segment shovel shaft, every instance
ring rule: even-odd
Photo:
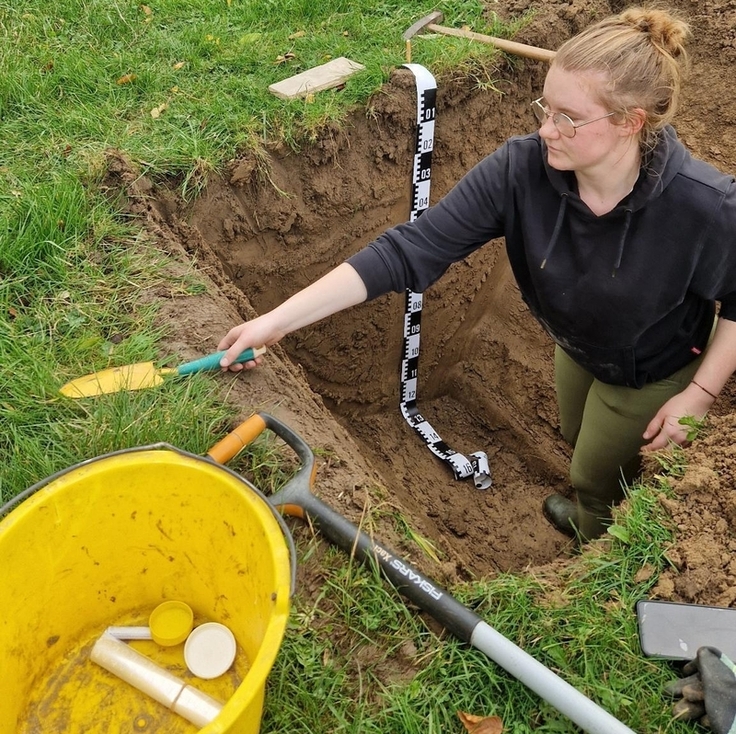
[[[635,734],[634,732],[548,668],[484,622],[480,617],[419,571],[312,494],[311,489],[315,480],[314,454],[304,440],[290,428],[265,412],[253,416],[240,427],[247,426],[242,436],[251,435],[253,439],[265,428],[272,430],[296,452],[302,462],[299,471],[283,488],[268,500],[271,504],[287,514],[310,520],[326,539],[360,561],[379,570],[397,591],[430,615],[456,637],[482,652],[589,734]]]
[[[289,514],[299,514],[289,508],[299,507],[327,540],[367,565],[378,569],[399,593],[431,616],[457,638],[470,644],[512,675],[589,734],[635,734],[633,731],[533,657],[487,624],[480,617],[419,571],[311,494],[306,497],[302,487],[297,486],[293,493],[288,485],[270,500]]]
[[[299,499],[308,517],[326,539],[346,552],[371,567],[378,567],[382,574],[400,594],[426,612],[457,638],[470,644],[512,675],[589,734],[635,734],[632,730],[595,703],[544,665],[487,624],[481,618],[418,570],[362,531],[311,494],[308,500]],[[271,501],[287,502],[288,486],[284,495],[274,497]],[[280,505],[288,512],[289,505]]]
[[[635,734],[635,732],[592,701],[545,666],[480,619],[472,635],[471,645],[482,652],[576,724],[587,734]]]
[[[427,612],[450,632],[464,642],[470,642],[474,630],[481,619],[469,609],[461,604],[442,588],[377,540],[368,535],[313,495],[306,499],[302,496],[291,497],[288,486],[269,500],[288,514],[298,514],[294,509],[299,507],[311,522],[328,541],[370,567],[379,569],[382,574],[399,593]]]

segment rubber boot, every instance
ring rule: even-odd
[[[599,537],[605,533],[607,526],[611,524],[610,512],[603,517],[584,508],[578,503],[572,501],[559,494],[552,494],[545,499],[543,505],[543,511],[548,520],[560,531],[569,536],[576,537],[583,543]]]
[[[577,533],[582,541],[587,541],[595,539],[606,533],[608,526],[612,524],[610,508],[602,509],[597,513],[586,509],[578,502],[577,507]]]
[[[578,507],[576,503],[559,494],[551,494],[543,501],[543,511],[548,520],[561,532],[574,538],[577,534],[576,527],[578,523]]]

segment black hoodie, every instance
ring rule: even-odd
[[[607,214],[596,217],[578,195],[575,175],[548,167],[543,141],[538,134],[512,138],[473,168],[444,198],[415,221],[392,228],[349,260],[366,285],[369,300],[390,290],[422,292],[450,267],[493,238],[504,236],[510,262],[524,301],[548,333],[575,361],[605,383],[635,387],[667,377],[693,360],[706,346],[715,315],[715,301],[721,301],[720,317],[736,321],[736,180],[691,157],[672,128],[666,128],[630,194]]]

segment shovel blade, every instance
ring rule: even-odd
[[[107,369],[78,378],[64,385],[60,390],[61,395],[72,398],[78,398],[118,392],[144,389],[160,385],[164,380],[165,375],[177,371],[172,369],[157,369],[151,361]]]

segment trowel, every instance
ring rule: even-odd
[[[175,375],[181,376],[203,371],[216,370],[220,368],[220,360],[226,352],[221,351],[172,368],[156,367],[153,362],[145,362],[107,369],[74,379],[60,388],[59,392],[66,397],[75,398],[87,397],[116,392],[138,390],[157,386],[163,383],[166,378]],[[266,351],[266,347],[245,349],[233,362],[241,363],[252,360]]]

